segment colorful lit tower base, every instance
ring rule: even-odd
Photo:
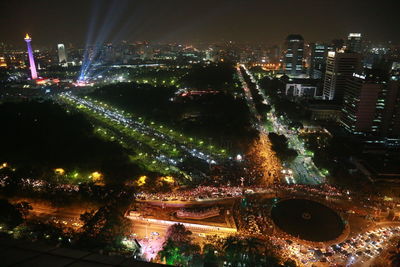
[[[32,40],[28,34],[26,34],[26,37],[24,39],[27,44],[29,60],[31,73],[31,77],[33,80],[37,79],[37,74],[36,67],[35,63],[32,49],[31,44],[31,40]]]

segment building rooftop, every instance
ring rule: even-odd
[[[302,36],[303,35],[297,34],[292,34],[288,35],[286,39],[289,40],[304,40]]]
[[[59,247],[42,242],[32,242],[12,239],[8,237],[0,237],[0,250],[1,266],[9,266],[30,267],[34,266],[47,267],[62,267],[66,266],[71,267],[104,267],[125,266],[140,267],[165,266],[163,265],[139,261],[121,256],[111,256],[103,255],[83,250]]]
[[[292,79],[288,79],[290,80],[286,83],[289,84],[300,84],[307,85],[316,86],[320,84],[321,84],[321,80],[317,79],[301,78],[294,78]]]

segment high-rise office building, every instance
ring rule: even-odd
[[[310,78],[315,79],[321,79],[326,68],[326,63],[328,52],[332,50],[332,46],[329,46],[325,44],[317,43],[313,43],[311,44],[310,45],[310,61],[309,70]]]
[[[348,36],[346,43],[346,50],[350,52],[361,53],[363,52],[362,45],[362,37],[361,33],[350,33]]]
[[[342,126],[349,132],[353,134],[373,134],[378,135],[380,126],[382,122],[385,105],[385,84],[379,81],[361,74],[354,73],[352,78],[348,79],[344,93],[341,121]]]
[[[27,33],[26,36],[24,39],[27,44],[28,53],[29,61],[30,65],[31,77],[33,80],[37,79],[38,76],[37,75],[36,67],[34,59],[33,51],[31,45],[31,38]]]
[[[284,59],[283,60],[285,73],[290,76],[295,77],[304,74],[303,62],[304,56],[304,40],[302,36],[297,34],[291,34],[286,38],[285,45]]]
[[[352,77],[355,72],[360,72],[362,68],[361,59],[361,55],[357,53],[352,53],[336,52],[330,51],[327,58],[326,69],[324,81],[323,92],[323,99],[328,100],[335,100],[340,103],[342,102],[343,98],[344,91],[346,84],[347,80]]]
[[[64,45],[65,44],[59,44],[57,45],[58,51],[59,63],[67,63],[67,56],[66,49]]]
[[[386,71],[377,69],[367,70],[367,74],[353,74],[353,77],[348,80],[345,91],[342,109],[341,124],[346,130],[353,134],[358,134],[367,135],[376,139],[395,140],[400,140],[400,81],[388,79]]]
[[[381,135],[385,137],[392,138],[400,139],[400,81],[392,80],[388,82],[386,94],[385,109],[383,120],[382,124]]]

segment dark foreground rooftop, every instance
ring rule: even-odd
[[[71,267],[102,267],[119,266],[148,267],[159,267],[164,265],[138,261],[120,256],[108,256],[81,250],[53,246],[39,242],[34,243],[27,241],[16,240],[4,237],[0,237],[0,266],[7,266],[30,267],[34,266],[47,267],[62,267],[66,266]]]

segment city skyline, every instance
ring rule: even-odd
[[[1,42],[5,41],[14,45],[20,45],[20,36],[28,32],[34,36],[38,45],[67,42],[85,43],[91,27],[94,31],[106,30],[110,33],[103,37],[104,41],[123,40],[133,41],[146,40],[153,42],[210,42],[230,40],[242,43],[256,43],[281,44],[288,34],[295,33],[301,34],[307,42],[322,41],[330,41],[336,38],[345,38],[348,32],[362,32],[366,39],[374,41],[391,41],[396,43],[400,41],[398,27],[389,27],[396,24],[395,1],[387,0],[380,2],[380,7],[369,8],[376,5],[375,1],[369,0],[358,3],[348,3],[342,0],[319,2],[308,0],[303,3],[286,0],[278,3],[274,1],[219,1],[215,3],[211,1],[193,1],[188,5],[179,0],[165,2],[157,1],[137,1],[133,3],[126,1],[119,1],[117,5],[112,1],[71,1],[54,4],[53,1],[44,0],[37,2],[19,0],[17,1],[7,1],[0,4],[3,10],[9,10],[0,17],[0,23],[9,25],[0,29]],[[107,22],[110,27],[102,25]]]

